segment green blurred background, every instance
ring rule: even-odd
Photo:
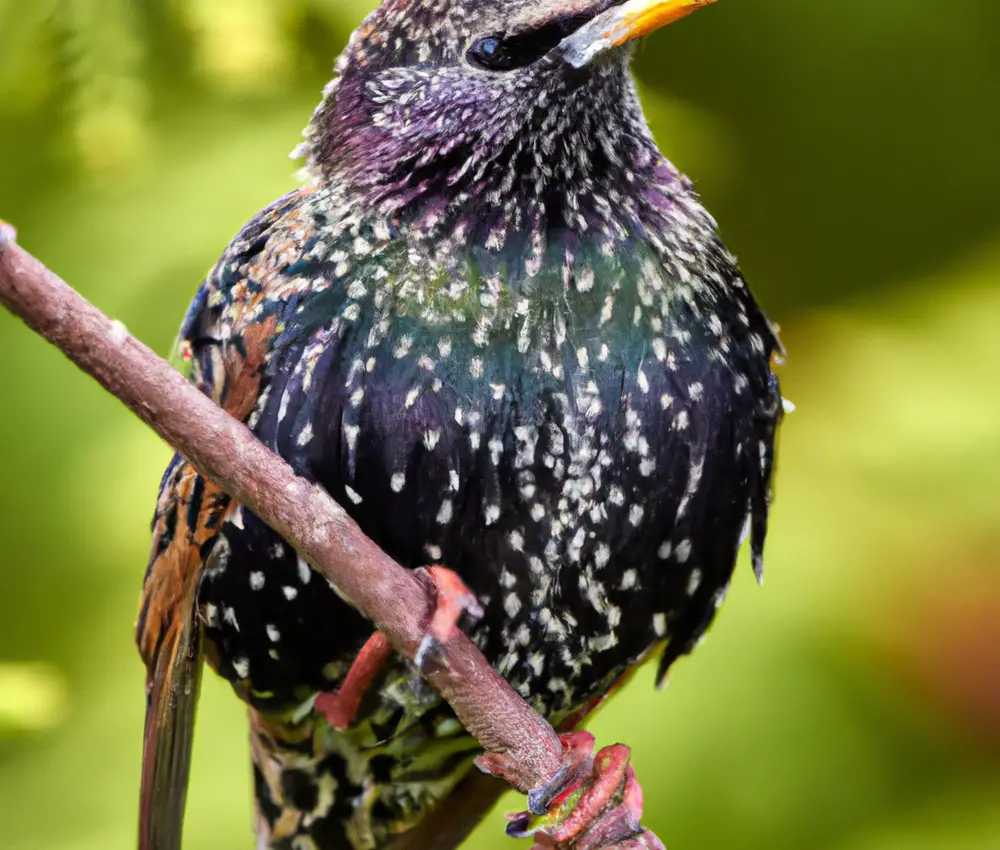
[[[780,376],[798,410],[785,423],[766,588],[758,591],[745,561],[723,616],[696,657],[678,664],[669,691],[655,695],[647,670],[592,723],[599,740],[629,742],[647,794],[647,822],[676,850],[998,850],[1000,841],[1000,5],[993,0],[758,0],[723,3],[655,36],[636,60],[651,123],[666,153],[695,179],[756,291],[783,330],[790,357]],[[288,158],[340,48],[372,0],[0,0],[0,215],[18,224],[23,244],[163,354],[201,276],[245,219],[296,183]],[[110,397],[11,317],[0,313],[0,844],[6,850],[105,850],[134,844],[144,677],[130,637],[157,482],[169,451]],[[240,703],[209,675],[201,705],[186,848],[250,848],[250,788]],[[496,812],[468,846],[509,847]],[[512,795],[500,810],[522,807]]]

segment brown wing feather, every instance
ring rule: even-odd
[[[194,468],[177,458],[164,480],[154,523],[153,552],[144,588],[137,630],[138,647],[147,667],[147,699],[140,798],[139,850],[179,850],[202,658],[201,631],[197,607],[197,591],[202,561],[202,548],[216,533],[221,513],[229,506],[228,498],[218,487],[204,481]]]

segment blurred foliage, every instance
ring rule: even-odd
[[[666,152],[693,175],[765,305],[783,325],[791,357],[781,379],[798,408],[784,429],[766,590],[757,592],[744,562],[723,616],[696,657],[679,665],[668,693],[654,695],[647,670],[591,724],[601,741],[627,740],[646,790],[648,821],[675,850],[994,850],[1000,846],[1000,502],[1000,285],[1000,6],[991,0],[881,0],[759,0],[719,5],[655,37],[636,58],[649,118]],[[165,354],[198,279],[243,221],[294,183],[287,158],[348,33],[370,7],[368,0],[0,0],[0,215],[19,224],[22,241],[100,306]],[[60,356],[7,315],[0,315],[0,813],[6,850],[129,847],[134,831],[143,703],[142,673],[130,637],[157,480],[169,450]],[[200,714],[186,847],[220,850],[250,846],[250,781],[240,704],[209,675]],[[469,847],[505,846],[497,812]]]

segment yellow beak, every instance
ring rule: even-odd
[[[592,20],[562,42],[562,56],[568,63],[577,68],[587,65],[598,55],[608,50],[644,36],[716,1],[714,0],[628,0],[622,4],[613,6]]]
[[[715,0],[630,0],[620,7],[618,16],[604,36],[608,41],[617,46],[637,38],[643,37],[690,14],[698,9],[715,2]]]

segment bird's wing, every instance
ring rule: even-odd
[[[135,636],[147,670],[147,699],[140,804],[140,850],[179,850],[202,656],[202,632],[198,609],[198,588],[202,570],[227,514],[237,507],[222,490],[178,455],[173,459],[162,480],[153,526],[152,550],[143,588]],[[261,213],[237,237],[201,287],[185,319],[181,333],[185,356],[193,361],[193,383],[237,420],[246,420],[262,392],[265,360],[276,332],[277,316],[239,323],[237,318],[253,311],[254,299],[262,298],[262,287],[251,288],[247,283],[255,274],[271,227],[295,208],[297,199],[294,193]],[[231,339],[232,324],[241,324],[238,339]]]

